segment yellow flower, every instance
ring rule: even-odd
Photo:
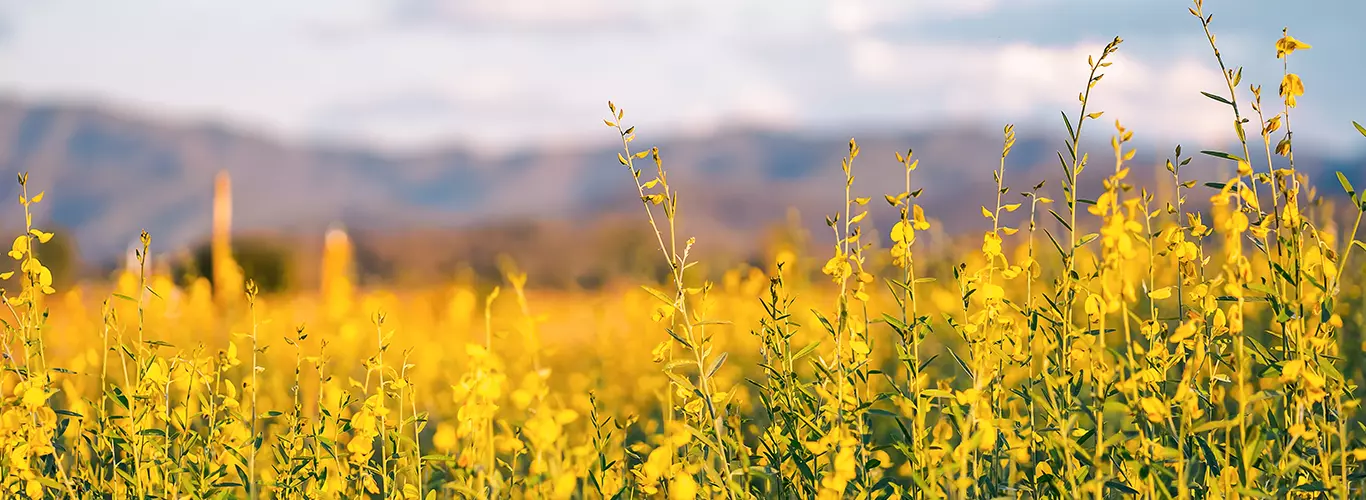
[[[850,342],[850,347],[851,351],[858,355],[865,356],[870,353],[870,349],[867,343],[861,340],[854,340]]]
[[[1002,244],[1000,236],[994,232],[986,232],[984,235],[982,249],[983,254],[990,258],[1002,255]]]
[[[930,229],[931,225],[926,219],[922,208],[918,205],[913,205],[913,215],[912,213],[913,228],[917,230],[926,230]]]
[[[898,221],[893,227],[890,234],[891,240],[896,243],[911,243],[915,241],[915,229],[913,225],[907,221]]]
[[[832,277],[835,282],[840,282],[846,279],[852,275],[853,271],[852,267],[847,258],[842,253],[838,253],[827,262],[822,269],[823,273]]]
[[[775,264],[784,266],[786,268],[790,268],[792,264],[796,260],[796,256],[791,250],[782,250],[777,253],[774,259]]]
[[[26,234],[16,237],[12,244],[12,248],[8,255],[15,260],[23,260],[28,251],[30,244],[29,236]]]
[[[448,423],[443,422],[437,426],[437,429],[433,437],[433,445],[439,450],[443,452],[448,452],[454,449],[458,444],[458,439],[455,427]]]
[[[667,446],[663,446],[651,451],[641,469],[646,479],[646,483],[652,484],[660,479],[668,470],[672,464],[673,449]]]
[[[1148,419],[1154,423],[1163,423],[1170,415],[1170,406],[1158,398],[1150,397],[1145,397],[1140,400],[1140,404]]]
[[[1188,213],[1187,216],[1190,228],[1191,234],[1197,237],[1205,235],[1209,228],[1203,223],[1201,214],[1197,213]]]
[[[1303,95],[1305,91],[1303,83],[1299,76],[1293,73],[1288,73],[1283,76],[1283,79],[1280,85],[1279,94],[1284,100],[1287,107],[1296,107],[1296,97]]]
[[[1309,402],[1314,403],[1320,402],[1326,397],[1325,384],[1326,381],[1324,377],[1312,370],[1306,370],[1302,373],[1306,396]]]
[[[671,340],[666,340],[656,345],[652,350],[652,356],[653,362],[658,363],[665,361],[671,345]]]
[[[37,284],[42,293],[49,295],[55,293],[55,289],[52,287],[53,279],[50,269],[45,266],[38,266],[38,277]]]
[[[961,405],[968,405],[976,403],[981,397],[981,390],[974,388],[970,388],[963,391],[957,392],[955,395],[955,400]]]
[[[978,449],[982,451],[989,451],[995,448],[998,435],[998,431],[990,419],[984,419],[978,421],[979,434]]]
[[[27,388],[23,394],[22,399],[22,403],[27,409],[32,410],[41,407],[46,406],[50,394],[38,386],[34,385]]]
[[[1022,274],[1024,268],[1018,265],[1014,265],[1002,270],[1002,276],[1007,280],[1012,280],[1016,278]]]
[[[1292,426],[1288,431],[1292,438],[1304,440],[1313,440],[1317,438],[1318,434],[1316,430],[1308,428],[1304,423],[1299,423]]]
[[[1311,45],[1300,41],[1291,36],[1287,33],[1283,33],[1283,37],[1276,42],[1276,55],[1278,59],[1283,58],[1297,50],[1313,48]]]
[[[1004,298],[1004,289],[999,285],[988,283],[983,286],[983,298],[989,301],[997,301]]]
[[[1085,311],[1090,322],[1099,322],[1104,312],[1104,305],[1100,295],[1092,294],[1087,296],[1085,303]]]
[[[698,493],[698,485],[691,475],[687,474],[679,474],[673,478],[669,491],[670,500],[691,500],[695,499]]]
[[[540,449],[550,448],[562,435],[562,425],[553,417],[542,413],[533,417],[526,422],[523,428],[523,432],[533,447]]]
[[[235,344],[230,341],[226,350],[223,369],[226,370],[230,368],[235,367],[242,363],[238,357],[238,350]]]
[[[1247,231],[1249,227],[1249,220],[1245,213],[1241,212],[1234,212],[1229,219],[1228,228],[1229,231],[1234,234],[1241,234]]]
[[[1052,467],[1046,462],[1041,462],[1036,465],[1035,470],[1036,477],[1039,477],[1047,475],[1052,475],[1053,471]]]
[[[1300,374],[1303,369],[1305,364],[1303,359],[1296,359],[1285,362],[1281,369],[1280,381],[1284,383],[1291,382],[1298,379]]]
[[[655,308],[651,315],[651,319],[656,322],[660,322],[672,318],[675,309],[672,305],[662,304]]]

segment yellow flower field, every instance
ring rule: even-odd
[[[1054,179],[1019,179],[1010,170],[1015,128],[1004,127],[995,198],[957,208],[983,215],[993,229],[964,237],[950,257],[925,257],[923,239],[939,220],[918,203],[922,168],[909,149],[893,158],[868,158],[852,139],[842,166],[844,205],[829,207],[826,255],[781,248],[763,268],[736,268],[709,283],[693,268],[707,244],[677,230],[689,201],[669,184],[667,151],[641,146],[624,110],[610,103],[605,125],[621,139],[621,155],[603,162],[635,180],[644,224],[669,275],[663,282],[612,284],[599,291],[542,290],[508,261],[502,282],[457,281],[441,287],[385,290],[357,286],[347,237],[329,233],[319,293],[265,294],[241,275],[226,244],[215,244],[214,277],[182,286],[148,266],[156,235],[143,234],[135,262],[108,284],[56,290],[40,249],[53,235],[34,225],[30,207],[63,200],[28,191],[28,175],[20,175],[21,197],[3,216],[26,224],[9,252],[17,271],[4,274],[4,370],[0,385],[0,487],[5,498],[1152,498],[1360,498],[1366,494],[1366,438],[1359,410],[1364,244],[1356,237],[1366,205],[1345,174],[1337,186],[1312,186],[1295,165],[1289,124],[1306,87],[1289,62],[1310,45],[1285,34],[1273,48],[1286,69],[1275,96],[1243,81],[1238,68],[1225,68],[1226,88],[1206,95],[1228,106],[1232,152],[1175,150],[1165,165],[1163,186],[1140,186],[1131,172],[1164,167],[1133,162],[1132,131],[1089,105],[1122,42],[1118,37],[1090,58],[1075,111],[1064,113],[1067,138]],[[905,184],[883,192],[858,192],[853,179],[864,170],[904,171]],[[1215,157],[1234,174],[1218,183],[1197,183],[1186,168],[1193,156]],[[1081,150],[1083,133],[1111,137],[1111,150],[1092,158]],[[896,223],[873,245],[869,211]],[[1198,0],[1191,10],[1215,48],[1210,19]],[[1081,191],[1093,179],[1105,179],[1099,192]]]

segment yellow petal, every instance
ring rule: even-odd
[[[1295,360],[1287,361],[1282,367],[1280,380],[1283,382],[1289,382],[1297,379],[1304,366],[1304,362],[1301,358]]]
[[[914,228],[918,230],[926,230],[930,229],[930,225],[926,219],[922,208],[918,205],[913,205],[913,214]]]
[[[1302,81],[1298,75],[1293,73],[1286,73],[1283,77],[1279,90],[1279,94],[1285,101],[1288,107],[1295,107],[1297,97],[1305,94],[1304,86]]]
[[[1282,58],[1294,52],[1295,50],[1308,49],[1313,47],[1309,44],[1302,42],[1287,34],[1276,42],[1276,52],[1277,58]]]
[[[8,255],[17,260],[22,259],[28,250],[29,240],[28,241],[29,236],[27,234],[16,237],[12,244],[12,248]]]

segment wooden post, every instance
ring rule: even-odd
[[[215,297],[220,303],[237,301],[243,292],[241,274],[232,254],[231,239],[232,215],[232,202],[231,181],[229,173],[225,170],[219,172],[215,177],[211,250],[211,269]]]
[[[339,227],[333,227],[326,231],[320,272],[320,293],[329,316],[335,319],[343,316],[349,310],[354,291],[354,270],[352,245],[346,232]]]

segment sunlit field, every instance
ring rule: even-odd
[[[32,220],[34,204],[64,204],[59,185],[48,194],[28,190],[28,174],[20,174],[21,196],[3,215],[25,229],[12,243],[13,272],[4,273],[4,370],[0,397],[0,473],[6,498],[1218,498],[1360,498],[1366,494],[1366,447],[1359,408],[1366,247],[1356,236],[1366,208],[1348,173],[1317,187],[1295,168],[1291,123],[1306,88],[1292,61],[1310,45],[1287,34],[1257,54],[1220,54],[1208,15],[1197,0],[1193,10],[1228,84],[1205,95],[1227,107],[1229,151],[1189,151],[1173,145],[1166,162],[1134,163],[1133,131],[1089,103],[1111,83],[1102,79],[1123,44],[1118,37],[1085,60],[1091,72],[1059,126],[1067,133],[1053,178],[1027,179],[1012,175],[1013,126],[1002,128],[1000,163],[988,166],[998,195],[955,207],[987,219],[989,232],[962,235],[916,201],[937,186],[920,184],[913,143],[894,157],[868,157],[853,139],[841,166],[846,182],[828,186],[846,201],[828,208],[820,255],[799,244],[772,249],[763,265],[700,273],[709,242],[682,231],[690,197],[671,186],[669,152],[651,148],[621,106],[607,105],[604,133],[620,138],[622,153],[601,163],[621,171],[623,199],[640,199],[639,226],[648,228],[664,279],[651,282],[613,281],[592,290],[541,289],[509,259],[497,281],[455,276],[442,286],[390,289],[359,285],[351,244],[343,231],[327,234],[319,287],[287,293],[263,293],[235,262],[226,219],[214,226],[213,275],[182,284],[154,261],[158,235],[144,233],[128,265],[105,283],[56,288],[42,249],[54,236]],[[1280,82],[1245,82],[1233,59],[1273,56],[1286,68]],[[870,168],[904,172],[904,183],[875,193],[859,190],[853,179]],[[1192,159],[1223,165],[1229,177],[1208,183],[1209,172],[1187,172]],[[924,252],[930,231],[958,236],[951,251]],[[1083,137],[1110,137],[1110,150],[1082,151]]]

